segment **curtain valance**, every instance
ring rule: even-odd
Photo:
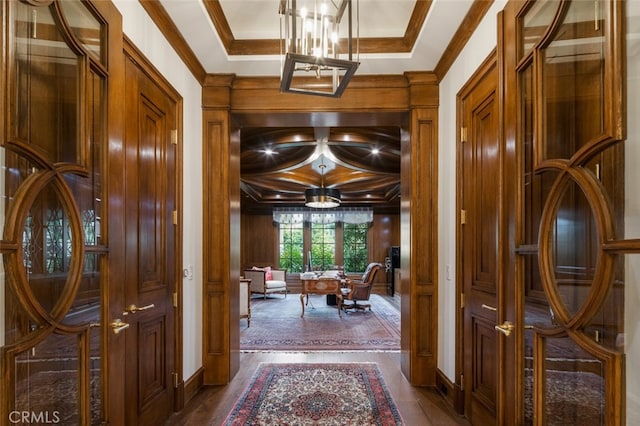
[[[358,224],[369,223],[373,221],[373,211],[369,208],[341,208],[321,210],[301,207],[297,208],[273,208],[273,221],[278,223],[291,224],[307,222],[320,224],[340,222],[352,224]]]

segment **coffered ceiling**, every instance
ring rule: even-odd
[[[400,185],[400,128],[392,127],[382,127],[294,128],[250,128],[242,131],[241,154],[241,188],[244,194],[245,210],[254,209],[261,204],[276,206],[301,206],[304,201],[304,189],[315,187],[335,188],[341,190],[343,206],[373,206],[380,210],[397,209],[399,205]]]
[[[379,209],[398,209],[400,189],[400,126],[374,124],[370,126],[310,127],[305,123],[286,127],[244,127],[241,131],[241,173],[242,205],[245,210],[269,208],[273,206],[303,205],[305,189],[322,185],[342,191],[343,205],[369,205]],[[239,76],[278,76],[281,68],[279,0],[139,0],[196,77],[202,82],[206,74],[229,73]],[[442,78],[492,3],[487,0],[352,0],[357,24],[359,67],[355,75],[402,74],[406,71],[433,71],[437,77]],[[296,0],[299,7],[315,0]],[[300,97],[314,98],[308,94]]]

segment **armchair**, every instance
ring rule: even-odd
[[[347,288],[342,288],[343,298],[343,308],[346,312],[349,309],[363,310],[367,309],[371,310],[371,305],[368,303],[358,303],[358,301],[369,301],[370,296],[373,285],[373,281],[377,272],[383,267],[382,264],[373,262],[368,265],[361,279],[362,280],[351,280],[347,279]]]
[[[267,294],[283,292],[286,298],[287,293],[286,274],[286,270],[272,269],[268,267],[266,268],[245,269],[244,274],[245,278],[251,279],[251,284],[250,289],[251,293],[262,293],[266,301]]]

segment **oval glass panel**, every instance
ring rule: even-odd
[[[85,253],[83,269],[81,281],[75,296],[74,302],[71,307],[67,312],[63,321],[66,325],[97,324],[101,324],[100,307],[101,284],[100,267],[100,261],[101,253]]]
[[[564,191],[559,204],[552,231],[552,260],[554,267],[556,289],[569,313],[574,314],[580,309],[587,298],[592,288],[599,246],[596,224],[591,207],[582,190],[574,181],[570,181]]]
[[[625,332],[624,327],[625,323],[624,319],[625,311],[624,307],[625,293],[624,268],[624,256],[617,256],[613,283],[601,307],[583,329],[584,334],[600,345],[611,350],[623,352],[624,350]]]
[[[79,210],[81,219],[85,245],[97,245],[100,238],[101,204],[101,196],[97,192],[98,186],[93,183],[92,179],[74,175],[66,174],[65,181],[71,190]],[[94,174],[91,178],[95,178]]]
[[[605,25],[600,20],[604,13],[594,7],[594,2],[572,1],[562,23],[557,30],[551,43],[544,49],[543,82],[543,94],[545,107],[543,145],[542,155],[544,159],[561,158],[568,159],[581,148],[604,132],[605,48]]]
[[[31,291],[38,302],[46,311],[51,312],[52,308],[57,304],[66,287],[70,268],[72,252],[72,235],[69,218],[63,202],[59,197],[54,185],[50,182],[40,192],[29,209],[24,229],[22,246],[24,263]]]

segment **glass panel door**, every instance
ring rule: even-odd
[[[102,302],[105,281],[102,266],[107,250],[101,240],[101,226],[103,189],[105,100],[106,75],[99,63],[101,49],[88,37],[102,34],[102,25],[79,0],[62,8],[58,2],[9,2],[7,8],[11,31],[8,35],[11,51],[6,89],[11,101],[7,103],[7,139],[2,141],[0,157],[3,172],[0,179],[3,238],[0,245],[3,260],[0,290],[3,313],[0,334],[0,355],[2,362],[2,390],[0,415],[11,423],[101,424],[104,419],[103,374],[104,368]],[[64,10],[73,12],[72,16],[64,16]]]
[[[621,419],[624,384],[621,378],[625,348],[625,262],[623,253],[632,247],[623,242],[625,230],[625,185],[631,183],[625,176],[625,146],[617,123],[621,122],[621,44],[618,22],[623,13],[618,2],[553,1],[529,3],[519,18],[520,28],[518,76],[521,176],[522,204],[518,207],[522,225],[517,249],[524,308],[523,343],[524,424],[544,425],[595,425],[618,424]]]

